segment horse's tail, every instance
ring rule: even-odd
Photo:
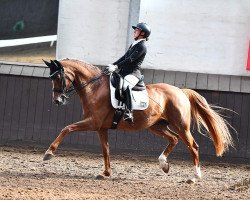
[[[192,117],[194,121],[197,125],[198,132],[201,133],[200,129],[200,125],[203,125],[209,133],[210,136],[214,144],[217,156],[222,156],[223,153],[228,150],[229,146],[234,146],[232,137],[229,131],[228,126],[228,122],[224,119],[214,110],[211,107],[207,102],[206,99],[199,94],[193,90],[189,89],[182,89],[182,90],[188,98],[191,104],[191,111]]]

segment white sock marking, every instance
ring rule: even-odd
[[[201,172],[201,171],[200,167],[196,166],[194,166],[195,176],[196,177],[200,179],[201,179],[201,175],[202,177]]]
[[[160,168],[162,168],[166,166],[167,160],[167,158],[163,153],[159,156],[158,161],[159,159]]]

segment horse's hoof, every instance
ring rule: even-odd
[[[166,164],[162,167],[162,170],[166,173],[168,173],[170,168],[168,163],[164,163]]]
[[[105,178],[105,176],[101,174],[97,175],[95,179],[98,180],[104,180]]]
[[[201,174],[196,174],[195,177],[197,180],[201,180],[202,178]]]
[[[109,177],[111,176],[111,170],[105,170],[102,174],[104,175],[102,176]]]
[[[43,161],[49,160],[53,158],[54,156],[55,155],[46,153],[44,156]]]
[[[196,179],[194,178],[187,180],[186,183],[191,184],[192,184],[196,183]]]

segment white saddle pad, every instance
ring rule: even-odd
[[[148,108],[149,103],[149,99],[148,95],[147,90],[142,90],[144,91],[132,91],[132,104],[133,110],[144,110]],[[120,105],[119,102],[115,97],[115,90],[110,81],[110,86],[111,102],[112,106],[116,109],[118,108],[123,109],[125,109],[125,104],[121,102],[120,101]]]

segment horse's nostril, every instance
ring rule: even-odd
[[[54,102],[56,105],[60,105],[60,101],[58,100],[54,100]]]

